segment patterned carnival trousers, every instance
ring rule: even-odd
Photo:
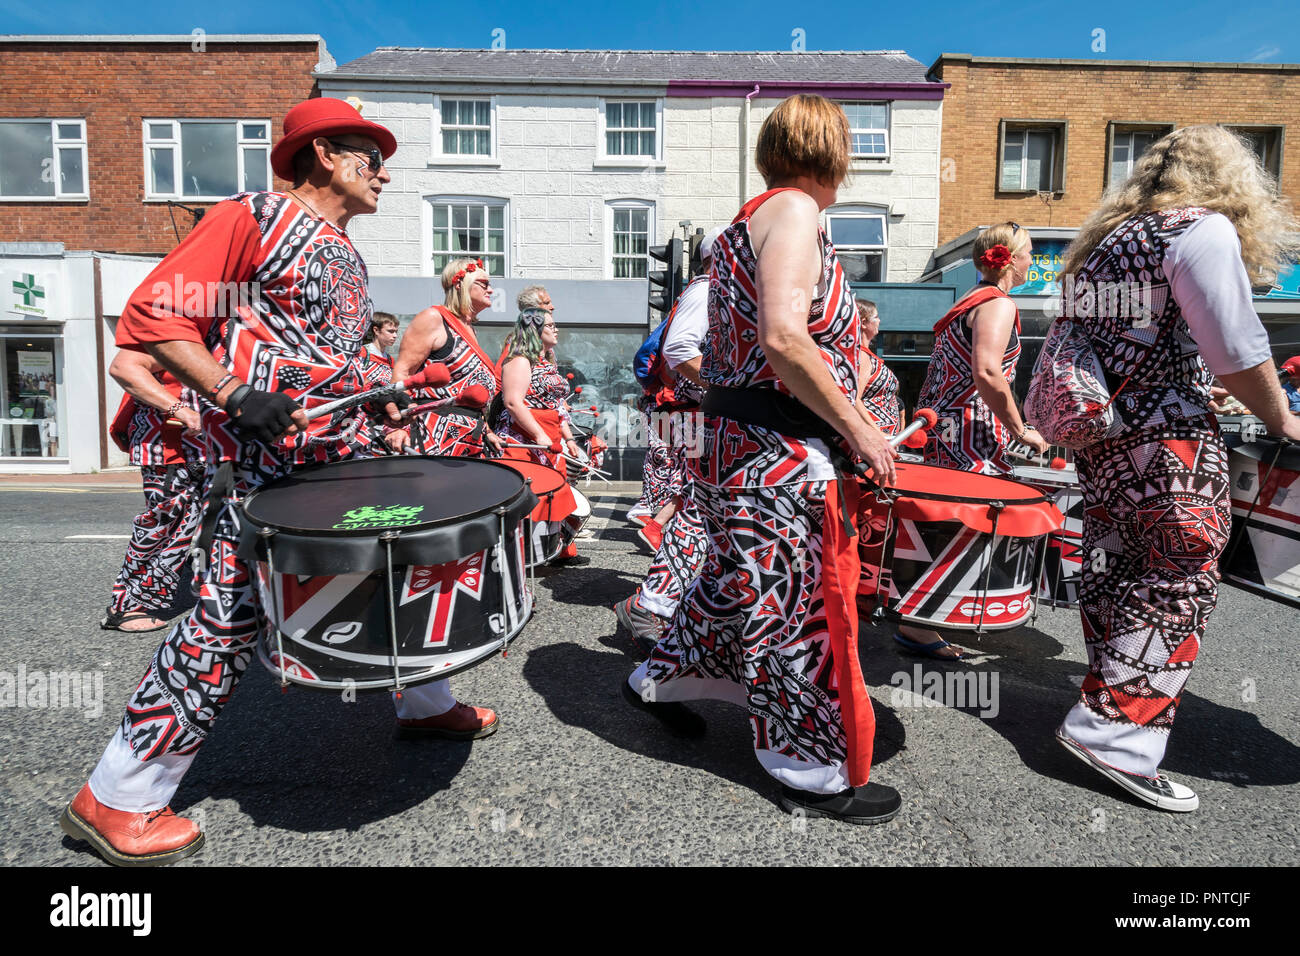
[[[175,607],[182,584],[182,573],[202,511],[202,490],[205,467],[201,462],[161,466],[141,466],[146,507],[135,519],[121,570],[112,588],[108,614],[165,610]]]
[[[822,583],[822,535],[827,481],[811,481],[784,485],[741,489],[720,489],[699,481],[693,484],[693,496],[711,544],[702,570],[683,597],[666,635],[627,681],[645,700],[672,701],[713,698],[748,708],[756,757],[770,774],[791,787],[822,793],[836,793],[849,786],[845,765],[847,749],[837,665],[828,631]]]
[[[1162,760],[1175,714],[1217,597],[1218,558],[1230,535],[1229,461],[1213,418],[1130,432],[1076,456],[1085,509],[1080,607],[1089,664],[1080,699],[1067,716],[1062,729],[1106,762],[1128,772],[1154,777]]]

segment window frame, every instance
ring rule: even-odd
[[[861,203],[834,204],[823,212],[823,227],[827,236],[835,246],[836,254],[871,253],[879,252],[881,264],[880,280],[850,280],[888,282],[889,246],[889,219],[890,215],[888,207]],[[882,226],[882,242],[879,246],[869,245],[843,245],[834,243],[831,227],[832,218],[841,219],[880,219]]]
[[[431,123],[430,165],[499,165],[498,102],[497,95],[443,93],[433,95]],[[444,100],[456,102],[487,102],[489,106],[489,154],[477,154],[445,153],[442,146],[442,113]]]
[[[1004,118],[999,120],[998,145],[995,166],[995,193],[1028,195],[1048,191],[1058,196],[1065,195],[1066,162],[1068,143],[1068,119],[1030,119]],[[1004,187],[1002,174],[1005,161],[1007,135],[1008,133],[1049,132],[1054,136],[1049,189],[1045,190],[1023,187]],[[1024,168],[1022,163],[1022,184],[1024,180]]]
[[[599,98],[597,117],[597,165],[642,167],[664,164],[664,97],[626,97],[612,96]],[[641,154],[631,156],[624,154],[608,154],[607,149],[607,133],[612,131],[607,128],[607,106],[614,103],[624,104],[633,103],[639,104],[651,103],[655,104],[655,155]],[[623,132],[627,128],[619,127]]]
[[[88,141],[86,119],[74,117],[0,117],[0,124],[21,123],[31,125],[48,124],[51,135],[51,153],[50,158],[55,174],[53,195],[27,196],[0,194],[0,202],[29,202],[42,203],[65,202],[87,202],[90,198],[89,186],[90,174],[88,162]],[[83,179],[83,193],[63,193],[62,188],[58,151],[62,149],[79,149]],[[80,126],[80,136],[74,140],[59,140],[57,125],[75,123]]]
[[[1277,179],[1281,178],[1282,162],[1286,127],[1274,124],[1242,123],[1225,123],[1219,124],[1231,132],[1238,134],[1247,133],[1264,133],[1272,138],[1271,148],[1273,155],[1271,164],[1266,156],[1263,161],[1263,165],[1268,172]]]
[[[887,100],[849,100],[839,102],[840,107],[855,106],[883,106],[885,110],[885,125],[883,129],[871,127],[853,127],[850,121],[850,142],[855,131],[872,133],[877,132],[884,133],[884,153],[859,154],[850,152],[850,162],[889,162],[892,157],[892,138],[891,134],[892,114],[892,102]]]
[[[1174,124],[1167,122],[1154,122],[1113,120],[1108,122],[1107,129],[1103,188],[1109,188],[1113,183],[1111,172],[1115,139],[1117,135],[1137,133],[1157,133],[1157,139],[1161,138],[1174,130]],[[1137,161],[1130,156],[1128,177],[1132,175],[1133,164]]]
[[[183,166],[181,124],[235,124],[233,147],[235,151],[237,187],[235,195],[248,191],[244,188],[245,174],[244,149],[249,148],[264,148],[266,156],[266,190],[274,189],[274,175],[270,162],[274,126],[269,118],[244,117],[146,117],[142,121],[142,140],[144,171],[145,202],[217,202],[227,199],[228,195],[185,195],[182,190],[169,193],[154,192],[153,171],[150,153],[153,148],[173,148],[173,186],[181,184]],[[242,128],[244,124],[261,124],[267,129],[264,141],[244,137]],[[149,128],[150,124],[173,123],[173,134],[171,138],[151,137]]]
[[[652,200],[627,197],[605,201],[605,251],[603,257],[604,279],[623,281],[648,281],[648,274],[654,268],[648,249],[657,244],[657,217],[656,202]],[[647,229],[646,276],[617,277],[614,266],[615,256],[614,227],[615,211],[621,209],[647,209]]]
[[[441,268],[435,266],[434,259],[436,255],[450,255],[454,257],[473,258],[484,257],[490,277],[494,279],[510,278],[512,266],[511,247],[512,239],[511,200],[507,197],[480,195],[452,194],[435,194],[421,195],[422,274],[426,276],[441,276]],[[499,255],[486,252],[456,254],[435,249],[433,240],[434,232],[434,207],[439,205],[448,206],[483,206],[485,213],[484,222],[488,221],[486,210],[493,208],[502,208],[502,275],[496,275],[491,272],[491,266],[486,257]]]

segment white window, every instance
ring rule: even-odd
[[[504,278],[507,274],[507,201],[503,199],[475,197],[431,197],[426,200],[430,209],[432,272],[439,275],[449,261],[459,258],[482,258],[490,276]]]
[[[1282,133],[1282,127],[1242,126],[1230,125],[1225,127],[1245,141],[1248,146],[1256,155],[1266,170],[1275,177],[1280,176],[1281,160],[1280,162]]]
[[[496,111],[494,98],[470,98],[434,96],[434,135],[433,150],[435,159],[490,160],[496,158]]]
[[[30,200],[35,199],[88,199],[86,136],[85,120],[79,119],[0,119],[0,199]]]
[[[1044,192],[1064,190],[1065,123],[1049,121],[1037,122],[1016,122],[1003,120],[1000,125],[1000,165],[998,188],[1003,191],[1033,191]]]
[[[608,247],[611,251],[608,274],[610,278],[647,278],[649,270],[649,248],[654,231],[654,203],[638,200],[618,200],[608,204],[606,218],[609,241]]]
[[[220,200],[241,192],[267,190],[271,183],[270,156],[270,122],[266,120],[197,120],[145,119],[144,132],[147,199],[188,198],[203,200]]]
[[[662,100],[604,100],[601,115],[602,160],[609,161],[654,162],[662,157]]]
[[[887,158],[889,154],[889,130],[888,103],[844,103],[842,106],[849,122],[851,141],[851,157],[856,158]]]
[[[826,211],[827,231],[847,278],[852,282],[883,282],[886,274],[887,230],[886,210],[867,207],[836,207]]]
[[[1131,175],[1137,162],[1152,144],[1163,137],[1172,129],[1168,126],[1131,126],[1111,124],[1110,131],[1111,142],[1107,170],[1107,185],[1123,184]]]

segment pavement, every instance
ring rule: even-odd
[[[863,622],[860,658],[878,719],[873,779],[899,788],[905,805],[893,823],[869,828],[789,816],[776,803],[777,789],[755,760],[744,712],[714,701],[693,705],[709,724],[703,740],[680,742],[621,699],[620,686],[637,662],[630,636],[617,625],[612,606],[636,588],[651,558],[622,518],[637,486],[591,485],[593,538],[582,541],[580,564],[539,573],[535,617],[508,653],[452,680],[458,698],[499,711],[501,731],[475,743],[394,741],[392,707],[384,694],[360,694],[354,702],[298,688],[282,694],[267,671],[254,661],[173,801],[175,810],[198,819],[209,836],[201,855],[177,865],[612,864],[1076,865],[1080,866],[1297,865],[1300,828],[1294,809],[1300,796],[1297,622],[1295,610],[1225,585],[1180,711],[1163,770],[1200,793],[1201,809],[1191,814],[1164,814],[1133,800],[1060,748],[1051,734],[1074,699],[1087,666],[1077,612],[1045,610],[1032,625],[963,642],[981,653],[972,665],[922,661],[896,652],[888,630]],[[0,865],[104,866],[95,854],[60,833],[56,817],[93,768],[162,633],[127,635],[97,627],[141,495],[99,476],[78,482],[44,476],[38,482],[0,481]],[[81,695],[32,695],[32,674],[76,675]],[[27,698],[4,694],[22,674],[29,682]]]

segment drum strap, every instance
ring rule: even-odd
[[[195,537],[190,553],[195,574],[203,574],[206,570],[207,562],[215,532],[215,528],[218,516],[225,501],[233,492],[234,485],[232,461],[223,461],[217,467],[208,493],[199,533]]]

